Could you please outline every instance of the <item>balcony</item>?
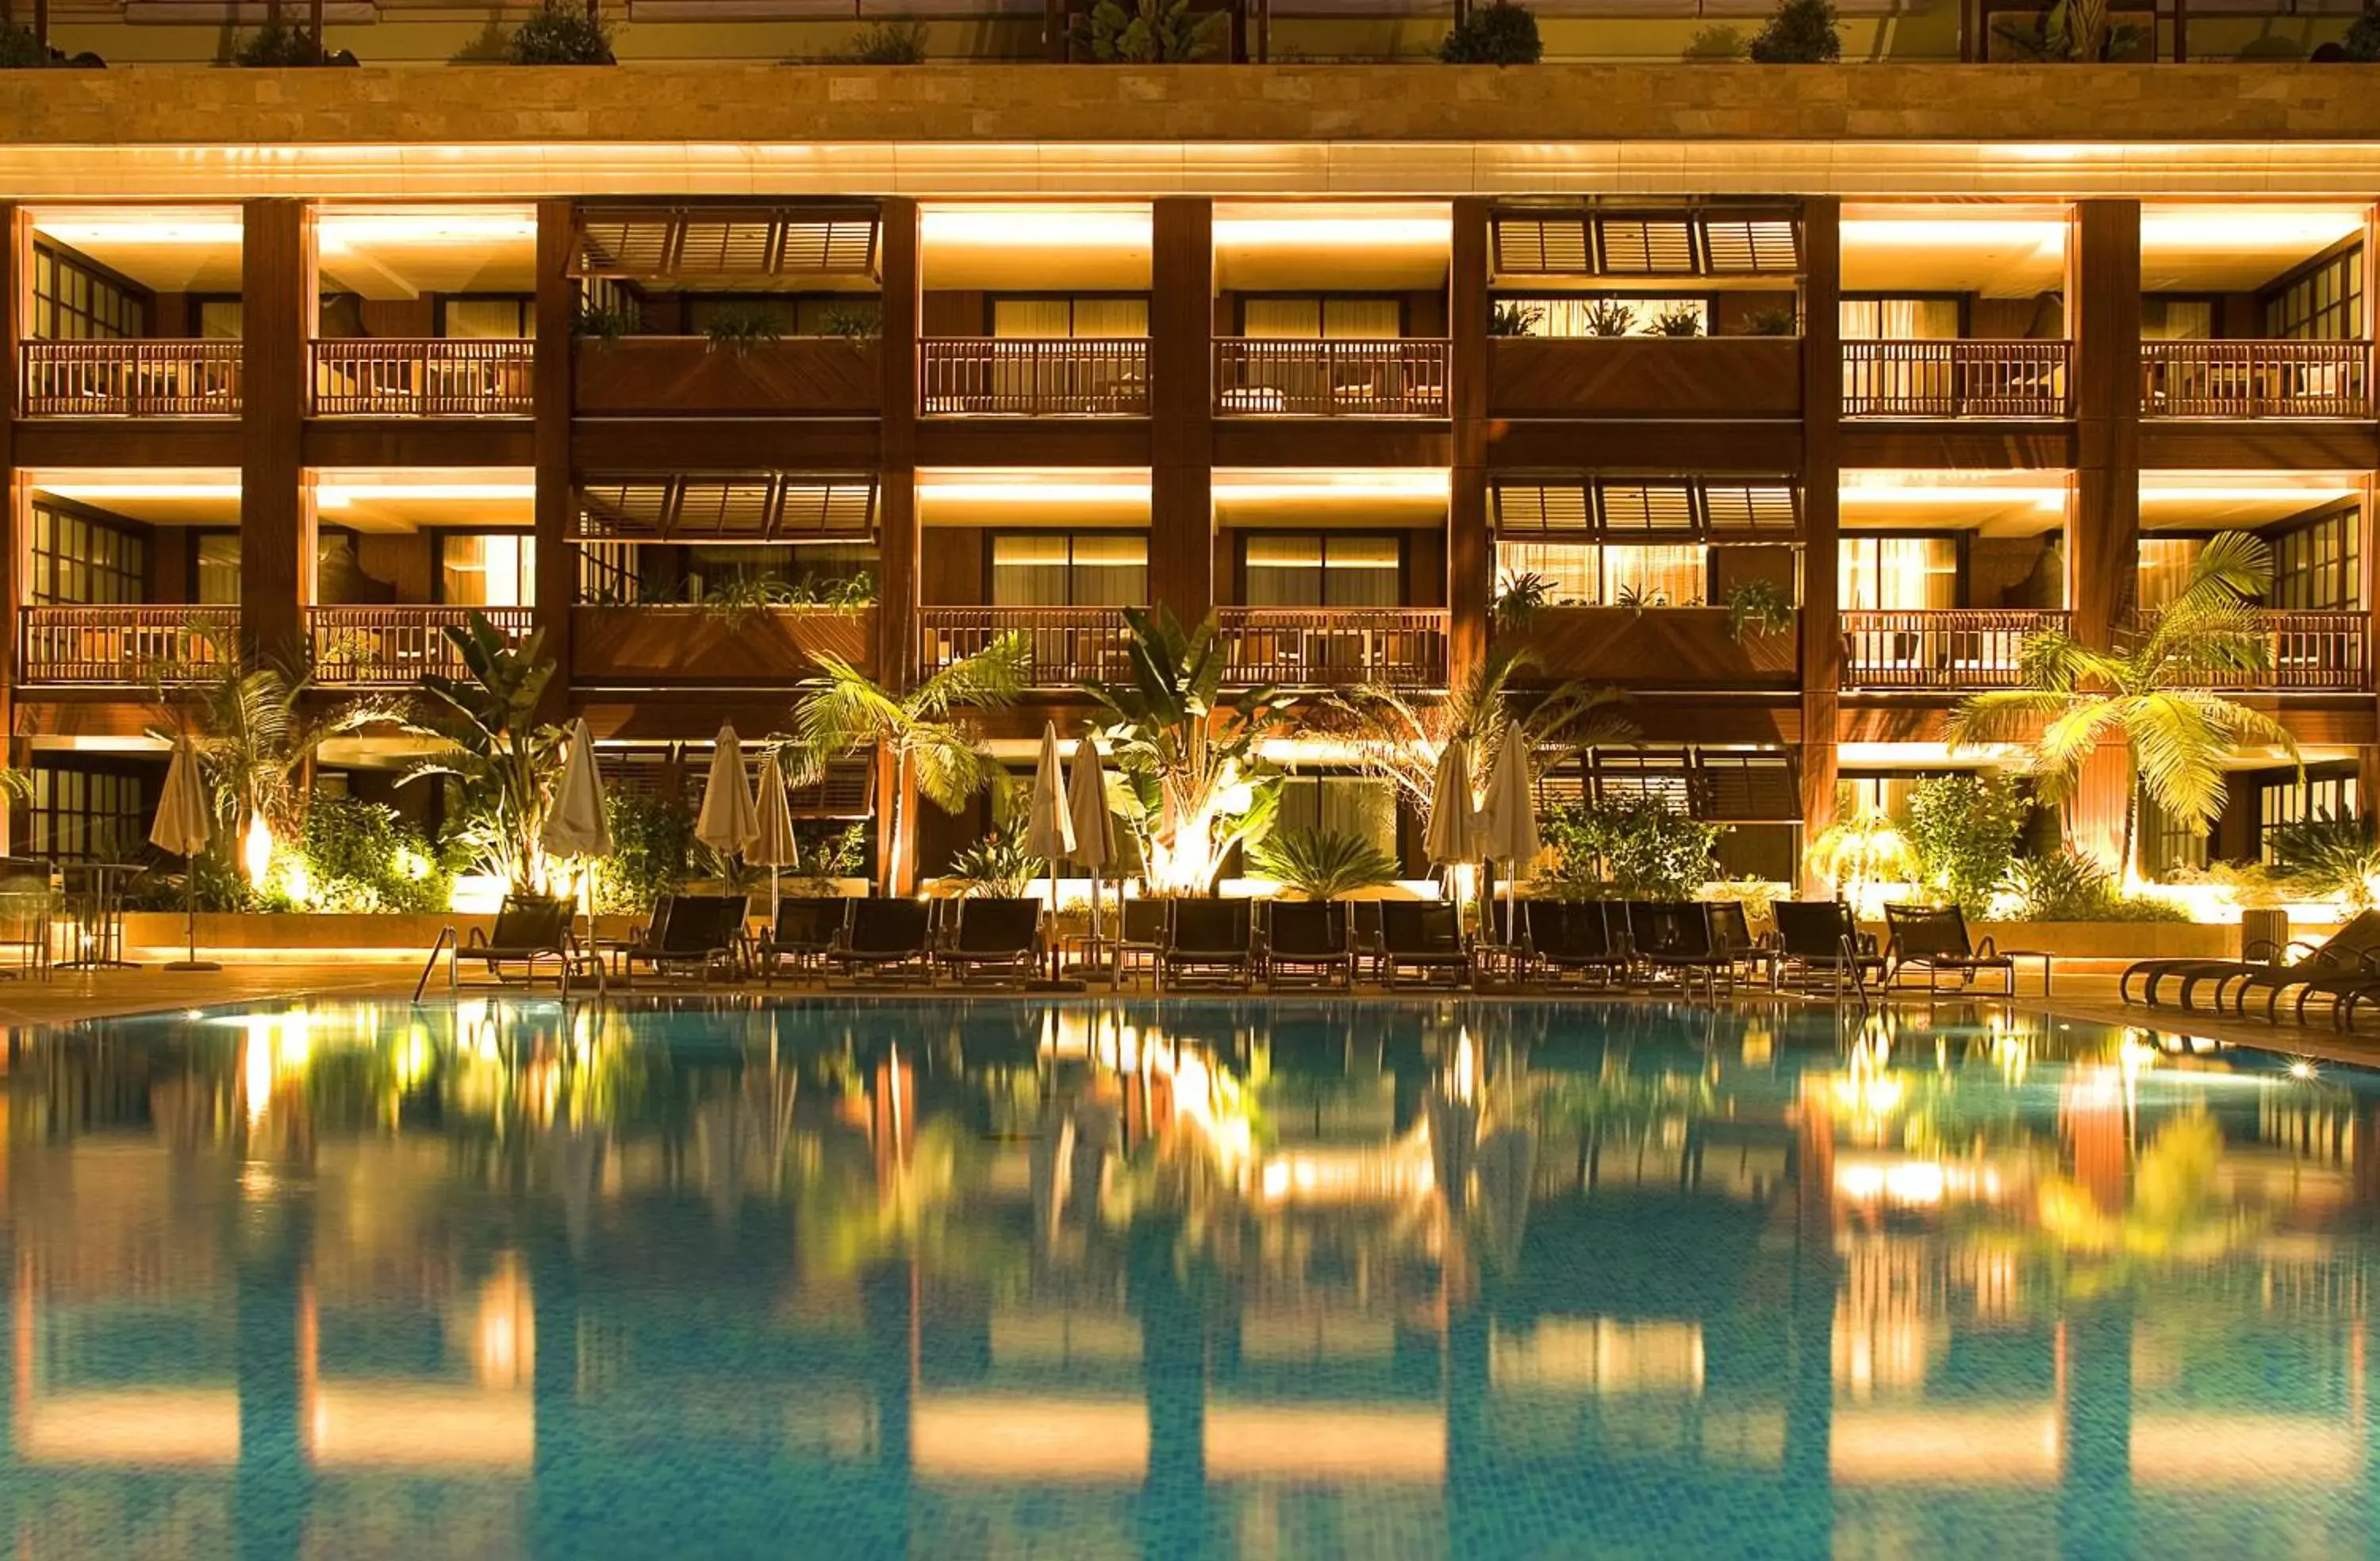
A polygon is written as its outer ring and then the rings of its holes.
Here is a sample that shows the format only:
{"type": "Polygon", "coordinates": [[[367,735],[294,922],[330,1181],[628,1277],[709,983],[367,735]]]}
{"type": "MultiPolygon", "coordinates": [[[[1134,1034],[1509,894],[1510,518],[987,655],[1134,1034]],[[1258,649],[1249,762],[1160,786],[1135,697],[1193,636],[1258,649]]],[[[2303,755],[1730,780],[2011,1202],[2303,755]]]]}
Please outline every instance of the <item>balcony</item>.
{"type": "Polygon", "coordinates": [[[634,604],[580,605],[572,608],[572,681],[595,687],[630,687],[783,685],[817,671],[817,656],[830,653],[867,672],[874,666],[875,608],[770,606],[737,611],[705,606],[634,604]]]}
{"type": "Polygon", "coordinates": [[[920,671],[929,674],[983,649],[1005,635],[1023,635],[1031,655],[1026,686],[1043,690],[1068,688],[1087,681],[1120,681],[1129,675],[1128,637],[1122,609],[1092,607],[934,607],[920,609],[920,671]]]}
{"type": "Polygon", "coordinates": [[[1148,343],[1142,339],[982,338],[932,338],[921,342],[921,410],[926,416],[1079,417],[1140,417],[1148,412],[1148,343]]]}
{"type": "Polygon", "coordinates": [[[1842,345],[1844,369],[1842,415],[1847,417],[1970,418],[2058,418],[2069,415],[2068,344],[2058,340],[1848,341],[1842,345]]]}
{"type": "Polygon", "coordinates": [[[1264,417],[1445,417],[1448,414],[1450,341],[1434,338],[1331,340],[1226,338],[1214,342],[1217,411],[1225,415],[1264,417]]]}
{"type": "Polygon", "coordinates": [[[34,341],[20,345],[20,394],[23,416],[36,417],[229,417],[240,412],[242,344],[236,340],[34,341]]]}
{"type": "Polygon", "coordinates": [[[2257,671],[2211,673],[2193,680],[2199,686],[2226,690],[2276,692],[2358,692],[2373,687],[2367,639],[2369,613],[2359,611],[2305,611],[2266,610],[2257,614],[2267,634],[2266,666],[2257,671]]]}
{"type": "Polygon", "coordinates": [[[1490,340],[1490,407],[1500,415],[1525,417],[1660,417],[1694,418],[1726,417],[1793,417],[1802,410],[1802,345],[1798,338],[1750,336],[1677,338],[1645,336],[1546,338],[1523,336],[1490,340]]]}
{"type": "Polygon", "coordinates": [[[526,340],[470,340],[356,338],[312,343],[312,413],[319,417],[528,417],[532,411],[532,342],[526,340]]]}
{"type": "Polygon", "coordinates": [[[2244,341],[2149,341],[2142,343],[2143,413],[2150,417],[2183,418],[2362,418],[2372,416],[2368,384],[2369,342],[2274,340],[2244,341]]]}
{"type": "Polygon", "coordinates": [[[227,605],[30,606],[21,612],[17,678],[21,687],[142,689],[195,682],[213,676],[236,658],[239,608],[227,605]]]}
{"type": "Polygon", "coordinates": [[[1871,690],[1963,691],[2017,686],[2022,642],[2037,633],[2065,631],[2070,616],[2063,611],[2012,609],[1844,611],[1840,619],[1844,647],[1842,687],[1871,690]]]}
{"type": "Polygon", "coordinates": [[[699,337],[649,336],[579,343],[574,356],[575,410],[581,415],[743,416],[875,416],[882,402],[881,348],[878,340],[851,337],[792,337],[724,346],[699,337]]]}
{"type": "Polygon", "coordinates": [[[1544,606],[1529,613],[1525,625],[1498,630],[1497,646],[1526,652],[1525,675],[1551,682],[1574,678],[1641,687],[1674,689],[1791,684],[1798,667],[1798,626],[1774,634],[1748,634],[1740,640],[1731,631],[1726,608],[1691,607],[1627,608],[1584,605],[1544,606]]]}
{"type": "Polygon", "coordinates": [[[526,608],[479,608],[431,605],[378,606],[320,606],[309,609],[309,624],[314,659],[314,682],[325,687],[350,689],[404,689],[415,687],[423,672],[464,676],[462,660],[446,630],[464,627],[476,611],[500,632],[517,640],[532,630],[532,611],[526,608]]]}
{"type": "Polygon", "coordinates": [[[1225,607],[1219,610],[1220,629],[1227,646],[1227,683],[1316,689],[1369,683],[1404,689],[1438,689],[1446,686],[1448,657],[1448,612],[1440,608],[1271,608],[1225,607]]]}

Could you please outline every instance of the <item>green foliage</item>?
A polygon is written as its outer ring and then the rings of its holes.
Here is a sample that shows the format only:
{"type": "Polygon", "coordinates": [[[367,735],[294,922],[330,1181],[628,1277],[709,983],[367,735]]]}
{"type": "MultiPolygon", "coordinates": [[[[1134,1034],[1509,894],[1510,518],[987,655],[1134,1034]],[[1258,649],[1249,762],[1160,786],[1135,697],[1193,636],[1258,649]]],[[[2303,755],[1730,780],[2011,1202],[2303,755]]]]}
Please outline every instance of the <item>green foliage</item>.
{"type": "Polygon", "coordinates": [[[788,885],[798,892],[823,896],[836,892],[836,879],[857,876],[864,866],[868,839],[868,825],[860,820],[838,827],[796,820],[793,859],[783,869],[788,885]]]}
{"type": "Polygon", "coordinates": [[[1744,333],[1749,335],[1788,337],[1797,335],[1801,330],[1798,310],[1790,304],[1762,308],[1752,311],[1744,319],[1744,333]]]}
{"type": "Polygon", "coordinates": [[[758,306],[734,306],[719,309],[710,317],[706,333],[708,351],[724,348],[738,357],[747,354],[754,344],[780,341],[783,332],[781,318],[773,311],[758,306]]]}
{"type": "Polygon", "coordinates": [[[506,43],[505,59],[508,64],[527,66],[564,66],[614,65],[610,28],[584,10],[559,7],[550,3],[516,28],[506,43]]]}
{"type": "Polygon", "coordinates": [[[2001,889],[2016,899],[2018,919],[2029,921],[2176,923],[2192,919],[2185,908],[2157,898],[2123,894],[2116,877],[2094,860],[2070,850],[2048,856],[2019,859],[2012,864],[2001,889]]]}
{"type": "Polygon", "coordinates": [[[2132,24],[2110,25],[2108,0],[2056,0],[2046,9],[2031,17],[1998,18],[1992,35],[2006,43],[2017,58],[2033,63],[2102,63],[2131,58],[2147,40],[2142,29],[2132,24]]]}
{"type": "Polygon", "coordinates": [[[693,811],[682,796],[651,793],[612,791],[606,795],[606,812],[613,841],[613,854],[593,864],[589,890],[589,909],[598,914],[649,915],[659,895],[677,889],[688,878],[695,822],[693,811]]]}
{"type": "Polygon", "coordinates": [[[825,336],[847,339],[874,339],[881,335],[881,307],[851,303],[829,306],[820,320],[820,332],[825,336]]]}
{"type": "Polygon", "coordinates": [[[2061,632],[2030,636],[2020,651],[2021,687],[1972,695],[1955,709],[1949,731],[1952,748],[2004,742],[2031,747],[2029,771],[2043,800],[2056,805],[2072,796],[2085,765],[2105,743],[2121,743],[2137,784],[2129,783],[2121,850],[2126,865],[2133,861],[2139,794],[2145,790],[2168,818],[2207,826],[2221,810],[2225,795],[2224,761],[2243,744],[2271,744],[2296,757],[2296,739],[2271,716],[2206,689],[2207,682],[2265,670],[2270,659],[2270,637],[2251,602],[2272,583],[2272,558],[2268,545],[2250,533],[2226,531],[2209,539],[2197,556],[2184,590],[2125,644],[2111,651],[2094,648],[2061,632]]]}
{"type": "Polygon", "coordinates": [[[2350,62],[2368,63],[2380,60],[2380,7],[2368,4],[2347,30],[2341,42],[2342,57],[2350,62]]]}
{"type": "Polygon", "coordinates": [[[1689,900],[1711,877],[1713,847],[1726,827],[1693,820],[1655,797],[1567,803],[1554,809],[1539,821],[1542,838],[1556,858],[1552,873],[1538,877],[1539,889],[1565,899],[1595,898],[1603,895],[1660,900],[1689,900]]]}
{"type": "Polygon", "coordinates": [[[1583,321],[1587,334],[1601,337],[1625,336],[1633,330],[1636,320],[1633,307],[1623,300],[1613,298],[1598,298],[1590,301],[1583,321]]]}
{"type": "Polygon", "coordinates": [[[1550,577],[1536,572],[1525,571],[1505,577],[1493,601],[1491,610],[1496,628],[1507,632],[1523,631],[1530,626],[1539,610],[1549,604],[1556,584],[1550,577]]]}
{"type": "Polygon", "coordinates": [[[1831,0],[1781,0],[1767,24],[1749,41],[1748,53],[1754,62],[1765,64],[1816,64],[1839,62],[1841,51],[1837,15],[1831,0]]]}
{"type": "Polygon", "coordinates": [[[1741,32],[1735,26],[1713,24],[1698,30],[1682,54],[1683,60],[1694,63],[1724,63],[1742,60],[1745,56],[1746,43],[1741,32]]]}
{"type": "Polygon", "coordinates": [[[1515,302],[1501,302],[1491,305],[1487,333],[1491,337],[1520,337],[1529,334],[1529,328],[1542,314],[1541,307],[1515,302]]]}
{"type": "Polygon", "coordinates": [[[0,24],[0,69],[46,68],[55,63],[53,52],[41,44],[30,29],[11,24],[0,24]]]}
{"type": "Polygon", "coordinates": [[[2016,846],[2030,815],[2031,804],[2017,786],[1996,774],[1937,777],[1920,780],[1912,787],[1904,832],[1923,882],[1971,914],[1982,914],[2014,861],[2016,846]]]}
{"type": "Polygon", "coordinates": [[[1704,333],[1700,311],[1690,304],[1679,303],[1669,306],[1654,316],[1649,329],[1651,334],[1674,338],[1698,337],[1704,333]]]}
{"type": "Polygon", "coordinates": [[[1394,882],[1399,874],[1399,863],[1373,841],[1351,831],[1318,829],[1288,830],[1272,835],[1253,848],[1249,854],[1256,867],[1306,901],[1338,900],[1354,891],[1394,882]]]}
{"type": "Polygon", "coordinates": [[[436,863],[429,839],[388,807],[341,794],[315,795],[307,812],[298,853],[310,889],[311,908],[330,912],[437,913],[447,909],[451,880],[436,863]]]}
{"type": "Polygon", "coordinates": [[[846,46],[842,57],[849,63],[882,66],[917,65],[926,61],[927,27],[921,20],[903,22],[885,20],[860,29],[846,46]]]}
{"type": "Polygon", "coordinates": [[[564,760],[565,730],[534,719],[556,666],[543,656],[542,631],[533,631],[516,643],[496,630],[475,610],[465,625],[445,630],[467,671],[463,679],[425,672],[419,682],[432,707],[419,725],[444,744],[443,751],[418,763],[399,783],[443,774],[457,780],[462,817],[449,837],[485,868],[518,891],[540,892],[545,884],[545,858],[540,836],[564,760]]]}
{"type": "Polygon", "coordinates": [[[1753,635],[1772,635],[1790,632],[1795,624],[1795,606],[1789,588],[1775,581],[1761,577],[1741,581],[1729,591],[1727,601],[1730,636],[1740,642],[1753,635]]]}
{"type": "Polygon", "coordinates": [[[1012,827],[993,830],[952,856],[947,876],[964,885],[966,897],[1015,898],[1026,894],[1035,881],[1049,870],[1047,860],[1026,850],[1021,830],[1012,827]]]}
{"type": "Polygon", "coordinates": [[[2265,837],[2277,871],[2297,891],[2314,898],[2339,896],[2350,909],[2362,910],[2374,904],[2373,881],[2380,876],[2380,845],[2371,816],[2333,815],[2319,809],[2307,817],[2270,828],[2265,837]]]}
{"type": "Polygon", "coordinates": [[[1526,6],[1503,0],[1475,7],[1451,30],[1440,47],[1440,59],[1446,63],[1506,67],[1536,64],[1542,58],[1542,45],[1536,17],[1526,6]]]}
{"type": "Polygon", "coordinates": [[[1075,46],[1099,63],[1152,64],[1190,62],[1212,55],[1229,34],[1230,15],[1222,10],[1191,13],[1187,0],[1135,0],[1130,7],[1117,0],[1098,0],[1088,14],[1075,18],[1071,34],[1075,46]]]}
{"type": "Polygon", "coordinates": [[[261,29],[241,40],[232,54],[232,65],[244,67],[307,67],[322,66],[354,66],[357,62],[352,53],[343,50],[324,52],[308,29],[288,24],[277,17],[269,17],[261,29]]]}
{"type": "Polygon", "coordinates": [[[618,304],[601,308],[581,307],[574,318],[573,327],[576,336],[594,341],[600,348],[608,348],[626,337],[637,333],[640,326],[639,315],[633,303],[625,300],[618,304]]]}

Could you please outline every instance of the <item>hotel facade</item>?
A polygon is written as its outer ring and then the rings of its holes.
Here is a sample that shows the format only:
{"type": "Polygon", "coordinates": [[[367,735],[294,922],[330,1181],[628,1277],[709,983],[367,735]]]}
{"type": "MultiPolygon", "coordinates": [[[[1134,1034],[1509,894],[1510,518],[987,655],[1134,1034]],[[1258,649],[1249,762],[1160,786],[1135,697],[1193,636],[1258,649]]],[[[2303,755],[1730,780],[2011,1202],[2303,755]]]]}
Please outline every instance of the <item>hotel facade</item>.
{"type": "MultiPolygon", "coordinates": [[[[1121,675],[1127,606],[1217,623],[1235,684],[1327,693],[1369,683],[1426,702],[1511,654],[1524,683],[1621,688],[1637,735],[1568,758],[1547,780],[1560,794],[1656,794],[1723,823],[1722,869],[1791,880],[1815,831],[1922,776],[2018,757],[1947,746],[1945,719],[1966,694],[2013,684],[2024,637],[2053,625],[2111,645],[2175,590],[2208,538],[2244,529],[2273,547],[2269,666],[2226,690],[2282,721],[2305,757],[2244,753],[2212,841],[2148,818],[2149,865],[2255,853],[2265,825],[2366,796],[2380,747],[2372,654],[2372,307],[2380,110],[2354,66],[1675,65],[1068,67],[991,63],[892,67],[729,64],[263,71],[164,66],[0,75],[8,544],[0,690],[14,761],[36,778],[13,832],[22,849],[103,858],[137,852],[157,796],[156,691],[241,656],[311,663],[316,700],[398,695],[453,660],[443,634],[475,611],[556,659],[552,713],[587,716],[621,784],[692,784],[723,720],[749,739],[784,729],[795,685],[827,652],[906,684],[1012,631],[1032,647],[1032,693],[983,722],[993,753],[1022,759],[1047,720],[1082,731],[1085,680],[1121,675]]],[[[1419,829],[1320,732],[1284,746],[1290,817],[1374,831],[1419,871],[1419,829]]],[[[890,818],[890,768],[857,756],[796,801],[812,818],[890,818]]],[[[385,796],[406,744],[370,733],[326,750],[321,783],[385,796]]],[[[987,828],[983,805],[958,819],[908,806],[924,875],[987,828]]],[[[2074,819],[2086,841],[2121,828],[2123,764],[2095,762],[2074,819]]]]}

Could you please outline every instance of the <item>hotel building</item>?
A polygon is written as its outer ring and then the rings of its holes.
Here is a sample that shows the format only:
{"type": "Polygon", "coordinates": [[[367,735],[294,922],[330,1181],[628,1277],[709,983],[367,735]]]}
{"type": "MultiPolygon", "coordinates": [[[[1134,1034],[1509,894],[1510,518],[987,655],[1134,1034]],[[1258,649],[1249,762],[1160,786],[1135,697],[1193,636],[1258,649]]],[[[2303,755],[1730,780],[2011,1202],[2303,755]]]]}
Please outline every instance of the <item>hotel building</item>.
{"type": "MultiPolygon", "coordinates": [[[[1964,695],[2013,683],[2022,639],[2052,623],[2105,645],[2169,594],[2207,537],[2249,529],[2273,545],[2270,667],[2230,688],[2296,734],[2306,768],[2243,754],[2214,850],[2252,855],[2265,823],[2353,800],[2380,751],[2370,644],[2374,201],[2380,197],[2380,112],[2354,67],[2252,64],[2074,70],[2008,65],[1073,67],[992,62],[903,67],[642,62],[613,70],[115,68],[0,76],[7,521],[0,688],[14,759],[36,776],[17,843],[56,855],[135,851],[155,804],[154,691],[234,653],[312,660],[319,700],[400,691],[452,660],[443,631],[476,609],[557,659],[552,713],[586,715],[622,783],[700,772],[716,729],[782,731],[795,684],[829,651],[905,684],[1013,630],[1032,644],[1032,695],[985,720],[994,752],[1022,758],[1047,718],[1081,731],[1084,679],[1120,674],[1125,606],[1218,622],[1236,683],[1322,691],[1374,682],[1427,699],[1516,648],[1527,680],[1624,688],[1639,737],[1568,761],[1548,784],[1602,795],[1651,791],[1727,824],[1725,870],[1786,879],[1839,801],[2001,756],[1945,747],[1944,719],[1964,695]],[[1783,621],[1732,623],[1763,599],[1791,603],[1783,621]]],[[[1318,739],[1293,746],[1289,816],[1378,829],[1418,868],[1419,831],[1318,739]]],[[[887,817],[889,776],[857,758],[797,802],[814,817],[887,817]]],[[[325,754],[326,782],[382,795],[404,744],[367,736],[325,754]]],[[[911,807],[925,873],[986,826],[911,807]]],[[[2123,768],[2109,755],[2079,805],[2084,833],[2119,826],[2123,768]]],[[[2209,849],[2152,818],[2153,865],[2209,849]]]]}

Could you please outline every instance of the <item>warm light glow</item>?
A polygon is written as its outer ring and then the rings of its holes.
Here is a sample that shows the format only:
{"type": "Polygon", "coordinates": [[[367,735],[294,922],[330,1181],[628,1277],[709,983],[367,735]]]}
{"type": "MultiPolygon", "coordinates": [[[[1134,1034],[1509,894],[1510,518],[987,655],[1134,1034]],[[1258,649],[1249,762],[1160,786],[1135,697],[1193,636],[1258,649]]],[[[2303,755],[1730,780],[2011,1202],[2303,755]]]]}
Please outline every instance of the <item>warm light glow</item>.
{"type": "Polygon", "coordinates": [[[1885,505],[1909,507],[1926,505],[2028,504],[2041,512],[2062,513],[2067,505],[2067,490],[2061,487],[2003,487],[1976,484],[1959,486],[1921,485],[1887,487],[1863,484],[1842,486],[1839,491],[1839,502],[1847,505],[1885,505]]]}
{"type": "Polygon", "coordinates": [[[2279,210],[2233,206],[2146,208],[2142,214],[2141,241],[2143,253],[2170,249],[2202,255],[2209,251],[2309,256],[2362,231],[2362,212],[2351,208],[2279,210]]]}
{"type": "Polygon", "coordinates": [[[1214,473],[1212,490],[1216,504],[1293,502],[1343,502],[1372,501],[1448,501],[1451,490],[1451,474],[1444,468],[1376,469],[1352,472],[1220,471],[1214,473]]]}
{"type": "Polygon", "coordinates": [[[1840,224],[1842,248],[1848,253],[1858,249],[1977,248],[2029,248],[2044,259],[2055,261],[2063,259],[2066,225],[2057,221],[2010,220],[2005,218],[1882,220],[1870,218],[1846,219],[1840,224]]]}
{"type": "Polygon", "coordinates": [[[115,482],[38,484],[43,491],[60,499],[93,502],[110,500],[208,500],[236,502],[240,498],[240,484],[235,482],[159,482],[155,483],[115,482]]]}
{"type": "Polygon", "coordinates": [[[452,211],[439,212],[323,214],[317,221],[317,248],[321,253],[336,254],[371,246],[475,246],[533,242],[537,232],[534,215],[525,212],[452,211]]]}
{"type": "Polygon", "coordinates": [[[1217,248],[1359,249],[1410,248],[1451,246],[1451,216],[1330,216],[1302,217],[1289,215],[1259,218],[1216,218],[1213,237],[1217,248]]]}
{"type": "Polygon", "coordinates": [[[269,879],[271,870],[273,839],[270,827],[261,813],[251,813],[243,839],[241,848],[243,869],[252,888],[261,889],[269,879]]]}
{"type": "Polygon", "coordinates": [[[314,490],[317,509],[342,509],[360,502],[534,502],[536,490],[533,483],[458,483],[321,485],[314,490]]]}
{"type": "Polygon", "coordinates": [[[237,248],[244,240],[241,222],[196,215],[185,219],[95,215],[36,221],[36,231],[42,236],[76,248],[228,246],[237,248]]]}
{"type": "Polygon", "coordinates": [[[988,205],[961,207],[927,207],[920,211],[921,243],[929,259],[935,248],[998,248],[1042,249],[1080,248],[1148,248],[1151,245],[1151,213],[1146,206],[1120,208],[988,205]]]}

